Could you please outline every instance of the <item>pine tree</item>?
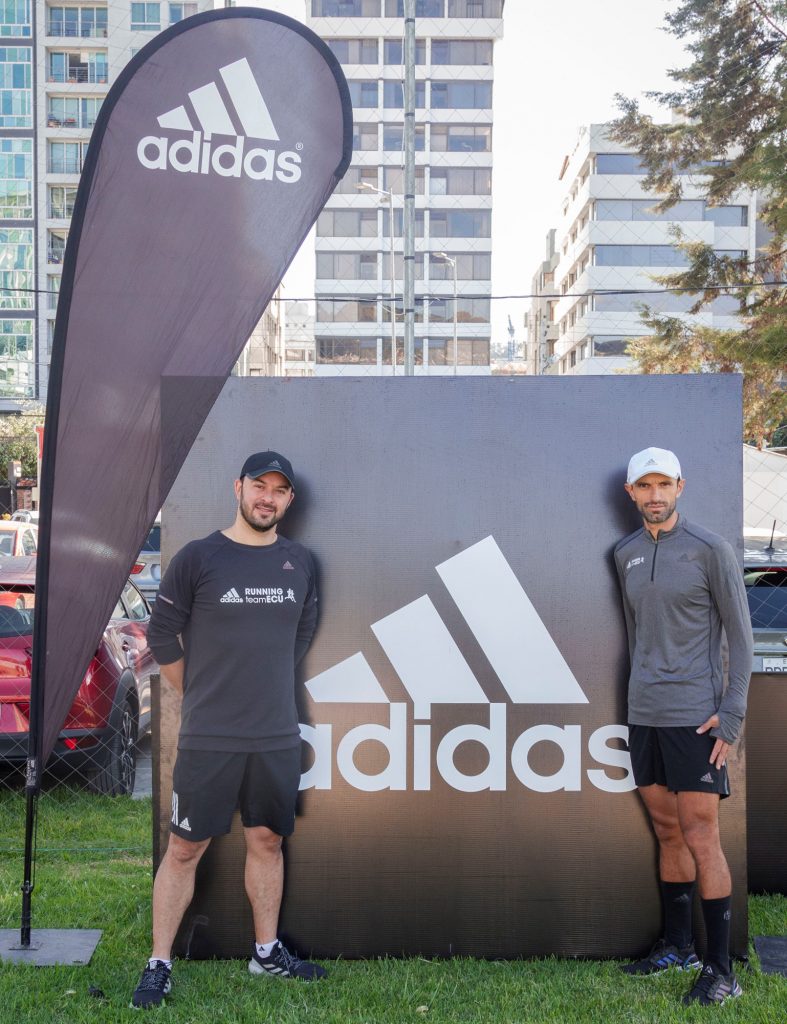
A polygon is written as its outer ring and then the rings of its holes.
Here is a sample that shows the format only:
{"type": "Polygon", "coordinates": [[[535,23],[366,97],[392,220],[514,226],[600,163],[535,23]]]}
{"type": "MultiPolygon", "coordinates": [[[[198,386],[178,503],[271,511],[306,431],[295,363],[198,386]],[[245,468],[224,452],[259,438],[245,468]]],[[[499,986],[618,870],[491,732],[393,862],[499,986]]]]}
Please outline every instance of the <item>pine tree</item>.
{"type": "Polygon", "coordinates": [[[691,327],[645,312],[646,322],[656,333],[629,346],[644,372],[646,366],[664,367],[678,357],[678,344],[704,353],[701,368],[728,366],[728,370],[760,375],[745,391],[758,410],[747,408],[747,437],[762,444],[787,416],[782,386],[787,364],[787,155],[787,0],[679,0],[676,10],[666,16],[667,31],[684,41],[691,60],[685,68],[668,72],[677,86],[673,91],[648,94],[677,115],[670,124],[659,124],[641,112],[635,100],[617,96],[622,115],[613,125],[613,137],[637,150],[648,171],[644,186],[666,197],[657,205],[664,211],[681,199],[687,172],[694,171],[692,182],[703,181],[706,201],[713,206],[729,203],[741,189],[757,190],[759,215],[768,236],[752,261],[716,255],[711,247],[695,243],[683,246],[689,257],[688,270],[658,279],[662,285],[696,297],[695,312],[720,294],[732,294],[742,302],[741,331],[723,332],[691,327]],[[761,392],[767,386],[774,389],[766,402],[761,392]]]}

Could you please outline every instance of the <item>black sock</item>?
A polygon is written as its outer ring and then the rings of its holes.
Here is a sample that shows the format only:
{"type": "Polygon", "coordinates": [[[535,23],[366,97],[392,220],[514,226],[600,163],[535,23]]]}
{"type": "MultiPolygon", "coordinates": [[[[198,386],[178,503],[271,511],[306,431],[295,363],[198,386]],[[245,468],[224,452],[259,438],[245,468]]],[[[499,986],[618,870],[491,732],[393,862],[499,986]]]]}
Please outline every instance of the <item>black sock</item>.
{"type": "Polygon", "coordinates": [[[707,937],[707,950],[704,962],[714,964],[723,974],[729,974],[731,969],[729,953],[731,914],[731,896],[714,899],[702,899],[701,902],[707,937]]]}
{"type": "Polygon", "coordinates": [[[691,944],[693,940],[692,915],[693,899],[695,885],[695,881],[683,882],[670,882],[660,881],[662,899],[664,914],[664,935],[667,943],[682,949],[691,944]]]}

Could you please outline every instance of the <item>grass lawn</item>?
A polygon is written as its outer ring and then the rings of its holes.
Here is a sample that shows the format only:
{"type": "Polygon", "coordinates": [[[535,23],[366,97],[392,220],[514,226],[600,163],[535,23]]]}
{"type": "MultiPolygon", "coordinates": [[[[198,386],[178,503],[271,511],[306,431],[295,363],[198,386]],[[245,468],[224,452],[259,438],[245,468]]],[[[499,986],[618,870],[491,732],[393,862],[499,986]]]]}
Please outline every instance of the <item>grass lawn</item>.
{"type": "MultiPolygon", "coordinates": [[[[408,1022],[509,1024],[529,1022],[624,1022],[628,1024],[707,1020],[718,1011],[726,1021],[777,1024],[787,1021],[787,978],[761,975],[754,955],[749,969],[739,971],[745,997],[720,1009],[683,1008],[679,1001],[690,980],[676,973],[646,980],[622,978],[614,962],[548,960],[515,962],[392,960],[329,963],[330,979],[315,985],[282,982],[249,976],[244,961],[176,963],[174,990],[166,1008],[155,1012],[174,1024],[248,1024],[309,1022],[315,1024],[404,1024],[408,1022]]],[[[127,1007],[148,951],[150,920],[150,801],[115,800],[74,793],[63,787],[43,795],[38,841],[37,888],[33,897],[34,927],[102,928],[105,932],[89,967],[40,968],[3,965],[0,969],[0,1024],[72,1024],[139,1021],[139,1013],[127,1007]],[[104,991],[106,1001],[89,996],[90,984],[104,991]]],[[[0,928],[18,927],[20,905],[22,800],[19,794],[0,793],[0,928]]],[[[787,897],[750,897],[750,934],[787,934],[787,897]]]]}

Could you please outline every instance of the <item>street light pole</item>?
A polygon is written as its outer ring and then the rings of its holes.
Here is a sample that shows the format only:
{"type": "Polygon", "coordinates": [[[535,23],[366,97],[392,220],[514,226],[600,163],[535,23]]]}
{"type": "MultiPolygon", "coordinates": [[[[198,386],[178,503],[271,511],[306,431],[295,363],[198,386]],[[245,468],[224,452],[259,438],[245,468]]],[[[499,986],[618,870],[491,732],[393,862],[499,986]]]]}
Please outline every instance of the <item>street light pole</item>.
{"type": "Polygon", "coordinates": [[[392,376],[396,375],[396,321],[395,298],[395,264],[394,227],[394,214],[393,191],[381,189],[366,182],[356,184],[356,189],[378,194],[387,197],[389,206],[390,264],[390,286],[391,304],[390,308],[391,322],[391,346],[392,376]]]}
{"type": "Polygon", "coordinates": [[[438,252],[433,255],[452,266],[453,272],[453,375],[457,376],[458,360],[458,343],[457,320],[457,260],[444,252],[438,252]]]}

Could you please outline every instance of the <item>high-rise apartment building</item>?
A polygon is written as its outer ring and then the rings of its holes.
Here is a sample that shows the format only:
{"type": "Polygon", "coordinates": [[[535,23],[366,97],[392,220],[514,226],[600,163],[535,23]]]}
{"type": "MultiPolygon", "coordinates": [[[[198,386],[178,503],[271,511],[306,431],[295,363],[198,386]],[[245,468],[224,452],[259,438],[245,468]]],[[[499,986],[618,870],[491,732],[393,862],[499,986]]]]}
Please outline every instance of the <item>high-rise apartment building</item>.
{"type": "Polygon", "coordinates": [[[80,174],[96,117],[107,91],[129,59],[159,31],[199,11],[214,9],[212,0],[185,2],[131,2],[127,0],[91,0],[87,2],[36,0],[4,0],[0,7],[0,344],[0,411],[14,409],[19,399],[44,399],[63,257],[80,174]]]}
{"type": "Polygon", "coordinates": [[[732,296],[721,295],[696,314],[688,313],[696,298],[664,290],[655,279],[687,265],[687,255],[675,244],[679,235],[683,241],[709,243],[718,254],[754,259],[757,242],[756,199],[752,192],[738,194],[726,205],[713,207],[704,200],[701,167],[684,176],[682,200],[662,213],[653,208],[660,198],[642,187],[646,173],[636,152],[610,139],[606,124],[594,124],[582,130],[574,152],[565,161],[560,175],[567,187],[560,226],[533,283],[534,300],[528,318],[529,340],[535,352],[535,372],[590,374],[613,372],[632,367],[625,350],[630,340],[649,334],[640,316],[643,307],[717,329],[736,329],[739,304],[732,296]]]}
{"type": "MultiPolygon", "coordinates": [[[[493,42],[502,37],[503,0],[416,0],[416,76],[415,373],[446,374],[454,373],[454,312],[456,316],[456,359],[458,373],[490,372],[493,42]],[[454,310],[454,272],[457,298],[454,310]]],[[[342,64],[349,83],[354,116],[354,153],[352,165],[318,220],[316,246],[316,371],[318,375],[392,373],[392,314],[396,324],[396,372],[403,372],[403,298],[403,0],[310,0],[310,27],[327,42],[342,64]],[[391,295],[392,261],[394,300],[391,295]]]]}

